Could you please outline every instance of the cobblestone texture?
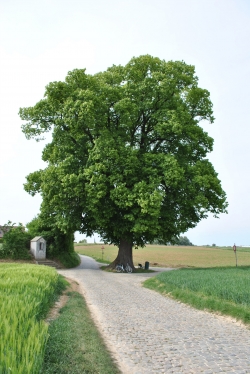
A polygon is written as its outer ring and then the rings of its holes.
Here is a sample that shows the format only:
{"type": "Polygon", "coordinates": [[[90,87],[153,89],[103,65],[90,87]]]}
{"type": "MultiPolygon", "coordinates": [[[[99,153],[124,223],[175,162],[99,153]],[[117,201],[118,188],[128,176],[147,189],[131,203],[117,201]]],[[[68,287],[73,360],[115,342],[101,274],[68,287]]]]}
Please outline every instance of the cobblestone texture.
{"type": "Polygon", "coordinates": [[[100,271],[94,261],[82,255],[82,263],[78,268],[69,270],[58,270],[60,274],[75,280],[82,286],[82,290],[93,317],[105,340],[124,374],[181,373],[202,373],[206,374],[219,373],[250,373],[250,330],[238,324],[227,318],[196,310],[179,302],[174,301],[155,292],[142,287],[141,282],[155,274],[125,274],[111,273],[100,271]]]}

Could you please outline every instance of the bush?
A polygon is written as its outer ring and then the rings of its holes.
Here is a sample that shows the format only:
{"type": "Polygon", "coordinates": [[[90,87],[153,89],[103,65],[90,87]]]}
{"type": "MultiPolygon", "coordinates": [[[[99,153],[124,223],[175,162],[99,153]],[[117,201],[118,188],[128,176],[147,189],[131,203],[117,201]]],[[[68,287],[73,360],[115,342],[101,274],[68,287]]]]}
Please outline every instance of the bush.
{"type": "Polygon", "coordinates": [[[18,227],[9,226],[9,222],[5,227],[8,227],[8,232],[6,229],[3,238],[3,243],[2,247],[0,251],[0,258],[23,259],[29,259],[32,257],[29,253],[31,236],[26,232],[24,227],[21,223],[18,227]]]}
{"type": "Polygon", "coordinates": [[[56,258],[57,259],[61,262],[64,267],[69,268],[73,268],[79,265],[81,261],[79,255],[75,252],[71,252],[69,253],[65,252],[57,255],[56,258]]]}
{"type": "Polygon", "coordinates": [[[31,222],[27,223],[28,232],[32,238],[36,236],[42,236],[46,241],[46,254],[48,258],[56,257],[62,253],[69,253],[74,252],[74,233],[70,232],[64,233],[54,225],[48,226],[40,216],[34,218],[31,222]]]}

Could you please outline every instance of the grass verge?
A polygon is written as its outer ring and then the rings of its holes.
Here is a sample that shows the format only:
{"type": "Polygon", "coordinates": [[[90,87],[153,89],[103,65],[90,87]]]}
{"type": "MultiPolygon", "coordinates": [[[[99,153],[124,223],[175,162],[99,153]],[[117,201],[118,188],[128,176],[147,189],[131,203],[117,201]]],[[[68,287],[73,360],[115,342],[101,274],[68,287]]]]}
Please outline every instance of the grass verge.
{"type": "Polygon", "coordinates": [[[92,258],[96,261],[100,263],[106,264],[110,264],[110,261],[102,259],[103,258],[99,258],[92,256],[92,258]]]}
{"type": "Polygon", "coordinates": [[[119,372],[114,363],[102,340],[102,339],[91,318],[85,302],[81,295],[76,292],[68,292],[69,298],[66,306],[61,309],[59,317],[50,324],[49,329],[49,337],[46,348],[45,357],[42,373],[47,374],[57,373],[64,374],[98,374],[115,374],[119,372]]]}
{"type": "Polygon", "coordinates": [[[148,279],[144,282],[144,286],[181,301],[201,310],[207,310],[231,316],[247,324],[250,324],[250,267],[233,268],[229,267],[227,268],[187,269],[181,269],[169,272],[164,272],[153,278],[148,279]]]}

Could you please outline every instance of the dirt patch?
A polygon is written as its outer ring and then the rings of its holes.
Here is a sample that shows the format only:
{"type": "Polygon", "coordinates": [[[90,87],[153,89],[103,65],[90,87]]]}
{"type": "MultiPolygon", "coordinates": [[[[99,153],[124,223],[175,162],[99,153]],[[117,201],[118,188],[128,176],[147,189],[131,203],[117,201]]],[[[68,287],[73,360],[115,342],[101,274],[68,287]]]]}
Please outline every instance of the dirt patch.
{"type": "Polygon", "coordinates": [[[54,320],[59,316],[60,310],[62,308],[65,306],[68,300],[68,292],[76,292],[81,293],[79,284],[75,281],[69,278],[66,278],[65,276],[65,278],[69,284],[69,285],[63,292],[59,299],[50,310],[45,320],[48,323],[52,322],[54,320]]]}

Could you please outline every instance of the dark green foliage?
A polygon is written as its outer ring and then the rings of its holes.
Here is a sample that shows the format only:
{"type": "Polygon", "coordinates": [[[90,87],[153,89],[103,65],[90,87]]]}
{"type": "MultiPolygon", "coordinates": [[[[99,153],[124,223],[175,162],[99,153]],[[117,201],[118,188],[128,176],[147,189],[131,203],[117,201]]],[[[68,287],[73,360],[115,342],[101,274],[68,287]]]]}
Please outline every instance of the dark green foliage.
{"type": "Polygon", "coordinates": [[[28,232],[32,237],[39,236],[43,236],[47,243],[47,257],[51,258],[63,253],[74,253],[74,235],[72,232],[66,233],[63,232],[58,228],[54,225],[49,225],[47,220],[46,222],[41,215],[34,218],[31,222],[27,223],[28,232]]]}
{"type": "Polygon", "coordinates": [[[32,221],[27,224],[29,234],[33,237],[38,236],[42,236],[46,241],[47,248],[46,253],[47,257],[53,259],[60,261],[64,267],[69,268],[75,267],[79,265],[80,261],[79,256],[75,253],[74,248],[74,237],[73,233],[65,233],[55,226],[51,225],[51,226],[46,225],[46,221],[43,220],[42,215],[37,216],[32,221]]]}
{"type": "Polygon", "coordinates": [[[118,374],[119,370],[115,366],[93,322],[90,317],[86,304],[82,297],[77,293],[70,293],[68,303],[61,311],[59,318],[52,322],[49,328],[49,332],[50,336],[47,345],[45,355],[45,359],[42,374],[48,374],[56,373],[65,374],[118,374]]]}
{"type": "Polygon", "coordinates": [[[60,261],[65,268],[73,268],[79,265],[80,264],[80,260],[79,255],[75,252],[61,252],[56,255],[56,259],[60,261]]]}
{"type": "Polygon", "coordinates": [[[56,228],[52,228],[51,232],[47,234],[48,240],[48,250],[49,256],[54,256],[58,254],[66,253],[70,253],[74,252],[74,235],[71,233],[65,233],[60,230],[56,228]]]}
{"type": "Polygon", "coordinates": [[[30,259],[31,257],[29,253],[31,236],[25,231],[25,227],[20,223],[16,228],[9,220],[8,224],[4,225],[5,231],[3,238],[3,243],[2,247],[0,251],[0,258],[23,259],[30,259]]]}

